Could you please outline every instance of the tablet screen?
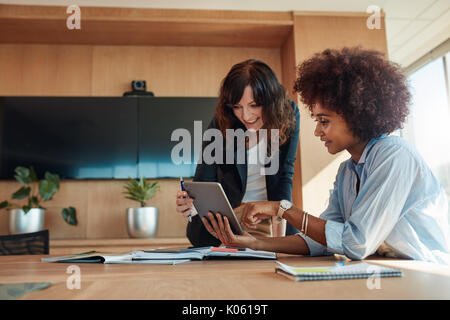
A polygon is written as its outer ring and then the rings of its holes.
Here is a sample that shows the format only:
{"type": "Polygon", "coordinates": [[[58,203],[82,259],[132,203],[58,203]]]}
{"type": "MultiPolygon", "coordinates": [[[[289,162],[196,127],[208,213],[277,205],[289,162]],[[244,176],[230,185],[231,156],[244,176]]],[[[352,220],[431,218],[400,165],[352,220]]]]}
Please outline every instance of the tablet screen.
{"type": "Polygon", "coordinates": [[[216,182],[189,182],[185,181],[184,186],[190,197],[194,199],[194,205],[201,217],[207,217],[209,211],[216,213],[220,213],[228,218],[232,230],[235,235],[243,235],[243,230],[232,208],[220,183],[216,182]]]}

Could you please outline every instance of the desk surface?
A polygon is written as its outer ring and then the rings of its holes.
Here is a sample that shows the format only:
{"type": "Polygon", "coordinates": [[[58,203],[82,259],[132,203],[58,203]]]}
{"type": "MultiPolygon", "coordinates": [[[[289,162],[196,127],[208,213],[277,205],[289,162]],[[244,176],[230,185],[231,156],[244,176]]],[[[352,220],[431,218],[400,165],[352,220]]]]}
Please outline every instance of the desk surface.
{"type": "MultiPolygon", "coordinates": [[[[81,289],[67,289],[66,282],[70,274],[66,272],[70,264],[54,263],[43,263],[40,255],[27,255],[25,256],[0,256],[0,283],[52,282],[51,286],[45,289],[27,294],[20,299],[174,299],[204,300],[217,299],[277,300],[318,299],[450,299],[450,267],[435,265],[417,261],[398,260],[370,257],[366,262],[401,268],[404,272],[403,277],[389,278],[381,278],[379,289],[368,289],[368,279],[337,280],[302,282],[296,282],[274,272],[276,261],[252,260],[229,260],[195,261],[172,266],[156,265],[78,264],[81,271],[81,289]]],[[[278,260],[289,265],[304,266],[329,266],[335,263],[334,257],[306,257],[290,255],[278,255],[278,260]]],[[[81,247],[99,251],[98,247],[83,243],[81,247]]],[[[164,247],[179,247],[178,243],[163,242],[164,247]]],[[[67,246],[67,254],[73,253],[73,248],[78,246],[67,246]]],[[[59,256],[65,249],[61,245],[57,250],[59,256]]],[[[155,247],[161,247],[161,242],[154,242],[155,247]]],[[[124,248],[116,243],[120,250],[124,248]]]]}

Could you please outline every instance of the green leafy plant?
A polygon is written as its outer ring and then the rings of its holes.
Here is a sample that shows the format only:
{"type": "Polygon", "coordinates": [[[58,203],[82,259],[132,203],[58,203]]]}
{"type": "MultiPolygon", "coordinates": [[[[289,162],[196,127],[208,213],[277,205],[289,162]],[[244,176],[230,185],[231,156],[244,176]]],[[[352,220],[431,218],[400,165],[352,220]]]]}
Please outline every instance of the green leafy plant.
{"type": "MultiPolygon", "coordinates": [[[[32,208],[36,208],[47,209],[41,205],[41,202],[50,201],[59,189],[59,182],[60,180],[59,175],[46,172],[44,179],[38,180],[36,173],[33,167],[28,168],[19,166],[15,170],[15,179],[24,185],[18,190],[12,194],[12,199],[19,200],[27,198],[28,202],[22,206],[6,201],[6,200],[0,203],[0,209],[4,209],[9,210],[13,208],[19,208],[23,210],[26,215],[32,208]]],[[[72,207],[63,208],[61,213],[64,220],[70,225],[78,225],[76,214],[76,210],[72,207]]]]}
{"type": "Polygon", "coordinates": [[[140,203],[141,207],[145,207],[147,201],[153,197],[155,193],[159,188],[159,182],[157,181],[152,183],[152,182],[147,181],[141,177],[139,180],[135,179],[130,179],[124,186],[125,191],[123,193],[127,195],[126,198],[136,201],[140,203]]]}

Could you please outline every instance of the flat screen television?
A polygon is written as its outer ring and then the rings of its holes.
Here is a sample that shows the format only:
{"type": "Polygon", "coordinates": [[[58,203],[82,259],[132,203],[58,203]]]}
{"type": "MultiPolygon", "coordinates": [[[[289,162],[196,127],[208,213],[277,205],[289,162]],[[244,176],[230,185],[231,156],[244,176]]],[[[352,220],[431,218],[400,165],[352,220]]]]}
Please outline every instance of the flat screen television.
{"type": "Polygon", "coordinates": [[[171,133],[178,128],[186,128],[194,138],[194,121],[202,121],[204,130],[212,118],[218,98],[188,97],[10,97],[0,97],[0,179],[14,179],[14,169],[18,166],[33,166],[39,177],[47,171],[59,174],[62,179],[100,179],[153,178],[192,177],[195,172],[196,162],[192,143],[192,163],[176,164],[172,162],[171,151],[178,141],[171,141],[171,133]]]}

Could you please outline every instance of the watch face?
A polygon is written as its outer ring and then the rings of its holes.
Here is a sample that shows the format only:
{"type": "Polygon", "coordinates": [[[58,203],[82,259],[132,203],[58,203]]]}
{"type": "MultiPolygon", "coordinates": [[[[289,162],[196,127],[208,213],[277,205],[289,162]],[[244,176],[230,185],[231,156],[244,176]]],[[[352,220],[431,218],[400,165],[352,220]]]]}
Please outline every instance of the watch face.
{"type": "Polygon", "coordinates": [[[291,208],[292,207],[292,203],[290,201],[286,200],[282,200],[280,201],[280,205],[283,209],[287,210],[291,208]]]}

